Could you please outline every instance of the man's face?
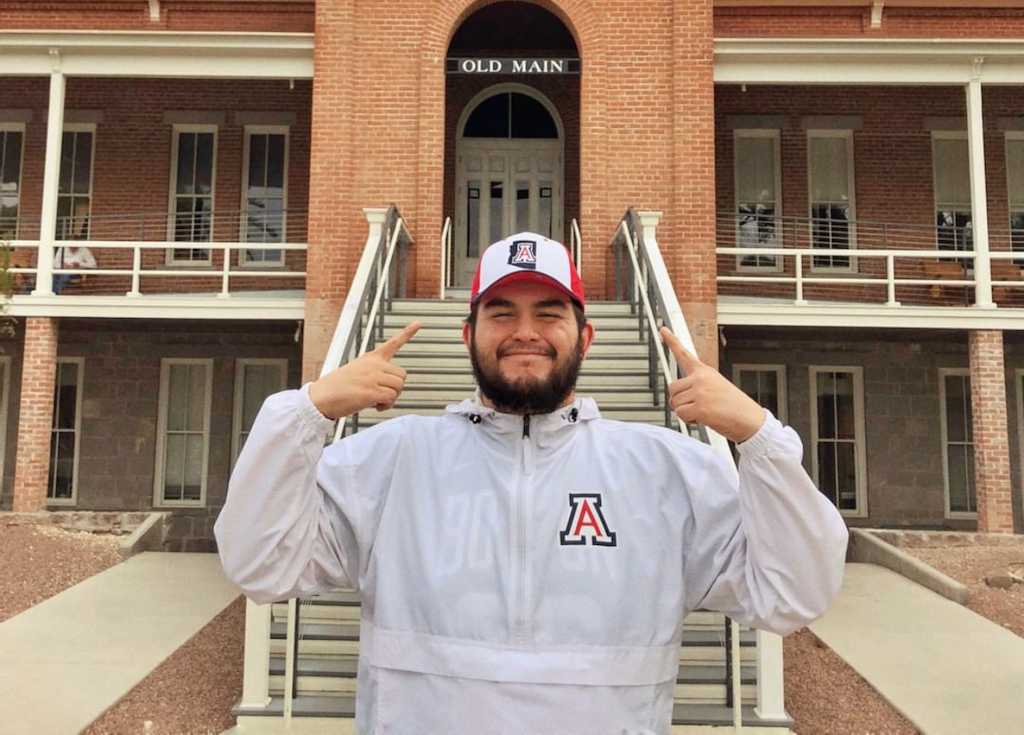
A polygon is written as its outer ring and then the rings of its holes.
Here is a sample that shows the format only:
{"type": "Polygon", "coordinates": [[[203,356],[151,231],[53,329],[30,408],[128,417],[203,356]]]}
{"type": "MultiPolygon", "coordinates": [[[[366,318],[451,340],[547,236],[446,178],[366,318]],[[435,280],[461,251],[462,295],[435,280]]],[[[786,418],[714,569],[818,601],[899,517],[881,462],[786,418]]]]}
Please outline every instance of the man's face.
{"type": "Polygon", "coordinates": [[[501,411],[521,414],[548,413],[565,404],[572,396],[581,363],[593,339],[593,327],[589,324],[579,329],[570,298],[558,289],[541,283],[514,282],[496,287],[486,294],[478,309],[475,328],[467,324],[463,329],[463,339],[469,349],[475,376],[483,394],[501,411]]]}

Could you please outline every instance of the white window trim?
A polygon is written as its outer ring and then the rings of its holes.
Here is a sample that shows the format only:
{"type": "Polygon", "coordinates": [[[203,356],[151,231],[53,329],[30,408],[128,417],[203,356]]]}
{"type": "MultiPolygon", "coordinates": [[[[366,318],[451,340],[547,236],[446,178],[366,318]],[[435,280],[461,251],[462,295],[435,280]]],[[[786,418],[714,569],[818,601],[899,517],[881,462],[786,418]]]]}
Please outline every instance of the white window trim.
{"type": "Polygon", "coordinates": [[[10,392],[12,359],[9,355],[0,355],[0,367],[3,371],[3,376],[0,382],[0,389],[3,393],[0,399],[0,488],[2,488],[6,465],[6,444],[9,415],[9,396],[10,392]]]}
{"type": "MultiPolygon", "coordinates": [[[[247,189],[250,158],[250,134],[282,134],[284,138],[283,185],[282,201],[283,213],[282,219],[283,243],[287,243],[288,195],[288,186],[290,158],[290,125],[245,125],[243,131],[243,157],[241,180],[241,194],[239,224],[239,242],[247,242],[247,225],[245,215],[248,203],[247,189]]],[[[238,263],[240,267],[251,268],[284,268],[286,251],[281,250],[279,261],[251,261],[246,259],[244,248],[238,254],[238,263]]]]}
{"type": "MultiPolygon", "coordinates": [[[[774,156],[776,207],[775,218],[780,221],[783,216],[782,177],[781,164],[781,130],[774,128],[738,128],[733,130],[733,182],[734,186],[732,216],[735,220],[738,214],[740,173],[736,142],[741,138],[769,138],[773,140],[774,156]]],[[[775,266],[758,266],[742,265],[742,259],[747,256],[738,253],[735,260],[735,272],[772,273],[780,273],[784,271],[784,256],[775,256],[775,266]]],[[[733,243],[740,248],[739,223],[737,219],[734,223],[733,243]]],[[[782,222],[777,222],[777,240],[780,247],[782,246],[782,222]]]]}
{"type": "MultiPolygon", "coordinates": [[[[96,157],[97,133],[97,123],[66,123],[63,128],[63,132],[69,132],[73,133],[84,132],[92,133],[91,143],[90,160],[90,173],[88,194],[89,204],[89,209],[86,216],[89,222],[89,239],[91,239],[92,208],[93,200],[96,157]]],[[[61,196],[73,196],[71,195],[62,195],[58,194],[58,202],[61,196]]]]}
{"type": "Polygon", "coordinates": [[[205,247],[196,247],[197,243],[185,243],[177,248],[173,247],[166,250],[166,264],[178,267],[211,267],[213,250],[212,239],[215,231],[217,167],[219,129],[217,125],[203,124],[172,124],[172,135],[170,175],[168,191],[167,240],[173,243],[175,230],[175,218],[177,167],[180,133],[213,133],[213,144],[211,174],[211,211],[210,222],[211,242],[205,247]],[[174,259],[174,250],[186,248],[191,249],[208,249],[208,257],[205,261],[174,259]]]}
{"type": "Polygon", "coordinates": [[[285,390],[288,380],[288,358],[239,358],[235,361],[234,400],[232,430],[232,444],[231,463],[232,469],[240,451],[240,434],[242,427],[243,393],[244,387],[244,370],[246,366],[255,365],[278,365],[281,369],[281,384],[279,390],[285,390]]]}
{"type": "MultiPolygon", "coordinates": [[[[843,138],[846,142],[847,168],[848,172],[847,181],[850,214],[849,223],[849,249],[856,249],[856,223],[857,219],[856,208],[854,138],[854,131],[850,129],[807,129],[805,138],[807,181],[808,241],[813,247],[813,223],[809,220],[813,219],[812,206],[813,208],[811,177],[812,173],[811,156],[811,138],[843,138]]],[[[814,256],[811,256],[809,265],[811,273],[857,273],[857,257],[850,254],[848,267],[828,266],[814,266],[814,256]]],[[[823,256],[828,253],[823,251],[823,256]]]]}
{"type": "MultiPolygon", "coordinates": [[[[49,498],[49,483],[48,481],[46,504],[54,506],[75,506],[78,502],[77,494],[79,474],[82,410],[82,404],[84,389],[84,357],[58,357],[56,363],[56,373],[55,394],[59,383],[59,372],[61,364],[75,364],[77,368],[77,380],[76,403],[75,440],[71,498],[49,498]]],[[[53,418],[51,413],[51,424],[50,437],[52,442],[53,427],[52,429],[53,418]]]]}
{"type": "MultiPolygon", "coordinates": [[[[1024,142],[1024,131],[1005,131],[1004,146],[1004,166],[1006,170],[1007,182],[1006,180],[1007,192],[1008,220],[1012,227],[1012,217],[1015,212],[1024,212],[1024,201],[1016,203],[1012,202],[1009,197],[1010,185],[1010,174],[1011,168],[1009,164],[1009,141],[1024,142]]],[[[1021,172],[1020,176],[1024,177],[1024,172],[1021,172]]]]}
{"type": "Polygon", "coordinates": [[[0,121],[0,131],[7,132],[16,132],[21,133],[21,145],[19,165],[18,196],[18,213],[15,225],[15,235],[14,239],[20,239],[20,229],[22,217],[22,201],[24,170],[26,139],[26,123],[22,122],[6,122],[0,121]]]}
{"type": "Polygon", "coordinates": [[[740,387],[740,372],[745,371],[774,372],[777,378],[779,413],[776,417],[784,424],[788,424],[788,403],[786,379],[786,366],[782,364],[737,363],[732,366],[732,379],[735,386],[740,387]]]}
{"type": "Polygon", "coordinates": [[[942,466],[944,493],[944,518],[949,519],[977,519],[977,512],[951,511],[948,469],[948,426],[946,412],[946,401],[945,380],[947,376],[957,375],[970,377],[970,370],[966,368],[938,368],[941,434],[942,466]]]}
{"type": "Polygon", "coordinates": [[[809,369],[809,394],[811,426],[811,441],[812,475],[815,485],[819,485],[819,472],[817,455],[818,425],[816,383],[817,374],[823,372],[851,372],[854,377],[854,404],[855,452],[857,467],[857,510],[839,510],[842,516],[850,518],[864,518],[868,516],[867,492],[866,439],[864,416],[864,399],[863,366],[811,365],[809,369]]]}
{"type": "Polygon", "coordinates": [[[210,441],[210,430],[214,360],[210,358],[161,358],[158,421],[153,496],[153,507],[205,507],[206,503],[210,441]],[[203,457],[201,475],[201,491],[199,500],[164,500],[163,495],[165,475],[164,459],[166,440],[166,424],[168,416],[169,383],[170,369],[172,365],[195,365],[206,365],[206,373],[203,430],[203,457]]]}
{"type": "MultiPolygon", "coordinates": [[[[931,219],[934,230],[934,248],[939,251],[939,230],[935,223],[937,214],[940,208],[936,175],[937,171],[935,149],[935,142],[941,140],[961,140],[967,142],[967,132],[962,130],[932,130],[931,135],[932,180],[933,190],[933,206],[931,219]]],[[[973,218],[972,202],[967,202],[968,209],[972,211],[973,218]]],[[[973,265],[968,265],[968,272],[973,271],[973,265]]],[[[963,203],[952,203],[958,207],[963,203]]]]}

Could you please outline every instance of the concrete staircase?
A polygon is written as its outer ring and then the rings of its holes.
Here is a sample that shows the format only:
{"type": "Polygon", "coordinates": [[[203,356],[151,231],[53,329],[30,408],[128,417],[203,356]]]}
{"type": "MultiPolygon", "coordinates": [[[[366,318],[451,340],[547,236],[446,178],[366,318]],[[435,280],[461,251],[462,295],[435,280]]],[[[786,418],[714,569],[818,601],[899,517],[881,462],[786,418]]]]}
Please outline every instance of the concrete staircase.
{"type": "MultiPolygon", "coordinates": [[[[473,395],[474,383],[466,350],[461,341],[461,325],[468,312],[466,301],[396,300],[384,319],[385,339],[417,318],[424,326],[394,361],[410,373],[397,407],[387,412],[365,411],[347,430],[357,430],[404,413],[440,414],[446,405],[473,395]]],[[[355,592],[339,592],[301,601],[293,716],[309,723],[323,719],[323,726],[354,717],[359,638],[359,598],[355,592]]],[[[666,425],[664,403],[655,399],[664,395],[663,380],[650,384],[647,344],[640,339],[638,319],[627,303],[591,302],[586,310],[596,329],[596,339],[582,369],[578,392],[595,397],[604,417],[666,425]]],[[[673,718],[674,732],[693,732],[692,726],[732,726],[732,711],[729,706],[725,619],[718,613],[696,612],[687,617],[680,653],[673,718]]],[[[281,717],[284,707],[287,603],[273,605],[269,667],[271,700],[263,715],[281,717]]],[[[757,701],[756,632],[744,629],[741,633],[741,675],[745,725],[787,728],[788,722],[761,722],[753,710],[757,701]]]]}

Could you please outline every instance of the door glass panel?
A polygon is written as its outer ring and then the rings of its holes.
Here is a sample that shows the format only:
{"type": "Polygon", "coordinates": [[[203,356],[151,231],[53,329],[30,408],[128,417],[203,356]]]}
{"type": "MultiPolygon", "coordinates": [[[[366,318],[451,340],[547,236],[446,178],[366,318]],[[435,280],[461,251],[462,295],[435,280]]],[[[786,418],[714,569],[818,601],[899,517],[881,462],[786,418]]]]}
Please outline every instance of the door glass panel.
{"type": "Polygon", "coordinates": [[[529,181],[517,181],[516,187],[515,222],[512,228],[516,231],[524,231],[530,229],[529,215],[530,205],[530,185],[529,181]]]}
{"type": "Polygon", "coordinates": [[[490,203],[489,207],[490,229],[490,242],[492,243],[502,239],[504,236],[504,225],[503,221],[504,205],[504,186],[503,182],[493,180],[490,184],[490,203]]]}
{"type": "Polygon", "coordinates": [[[466,251],[466,256],[472,258],[479,257],[479,228],[481,187],[479,180],[469,181],[467,188],[467,211],[466,230],[467,234],[466,251]]]}
{"type": "Polygon", "coordinates": [[[552,221],[553,205],[553,189],[551,181],[541,181],[539,189],[539,207],[537,231],[546,237],[552,237],[552,233],[553,225],[552,221]]]}

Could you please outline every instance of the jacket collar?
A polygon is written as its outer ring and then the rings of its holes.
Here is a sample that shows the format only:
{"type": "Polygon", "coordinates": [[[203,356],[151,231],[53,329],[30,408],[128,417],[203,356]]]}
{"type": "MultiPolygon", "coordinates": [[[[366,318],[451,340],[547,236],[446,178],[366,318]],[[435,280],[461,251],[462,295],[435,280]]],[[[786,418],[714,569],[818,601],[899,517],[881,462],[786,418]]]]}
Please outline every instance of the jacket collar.
{"type": "MultiPolygon", "coordinates": [[[[600,418],[600,412],[594,398],[577,396],[573,402],[550,413],[544,414],[535,414],[530,416],[530,435],[539,440],[550,434],[589,420],[600,418]]],[[[471,422],[487,429],[501,433],[522,433],[524,420],[522,415],[502,413],[485,405],[480,401],[479,387],[473,397],[456,404],[447,405],[446,411],[450,414],[464,417],[471,422]]]]}

